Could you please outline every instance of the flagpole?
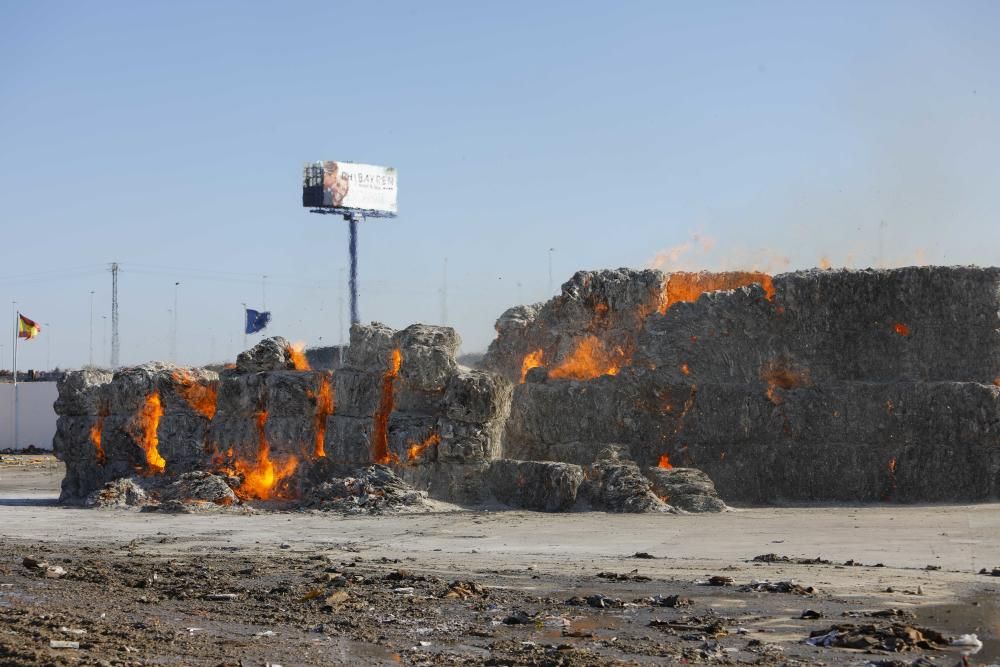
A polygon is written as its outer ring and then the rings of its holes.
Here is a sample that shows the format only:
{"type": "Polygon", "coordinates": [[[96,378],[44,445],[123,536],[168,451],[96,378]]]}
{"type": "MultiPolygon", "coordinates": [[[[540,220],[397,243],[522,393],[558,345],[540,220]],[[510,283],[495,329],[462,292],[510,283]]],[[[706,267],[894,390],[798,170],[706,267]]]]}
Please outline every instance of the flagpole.
{"type": "Polygon", "coordinates": [[[14,314],[13,343],[13,389],[14,399],[13,417],[14,431],[12,447],[16,450],[18,446],[19,434],[19,418],[18,409],[19,405],[18,396],[17,373],[17,339],[19,314],[16,308],[16,301],[11,303],[14,314]]]}

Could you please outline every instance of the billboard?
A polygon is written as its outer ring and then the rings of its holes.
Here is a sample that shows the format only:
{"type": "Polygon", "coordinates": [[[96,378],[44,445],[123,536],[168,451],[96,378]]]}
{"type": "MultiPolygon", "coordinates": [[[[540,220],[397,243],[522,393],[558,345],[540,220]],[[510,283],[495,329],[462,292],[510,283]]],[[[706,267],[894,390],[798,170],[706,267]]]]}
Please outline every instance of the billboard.
{"type": "Polygon", "coordinates": [[[306,164],[304,169],[302,199],[303,206],[311,208],[340,209],[363,212],[375,216],[390,216],[397,214],[397,177],[395,168],[340,161],[323,161],[306,164]]]}

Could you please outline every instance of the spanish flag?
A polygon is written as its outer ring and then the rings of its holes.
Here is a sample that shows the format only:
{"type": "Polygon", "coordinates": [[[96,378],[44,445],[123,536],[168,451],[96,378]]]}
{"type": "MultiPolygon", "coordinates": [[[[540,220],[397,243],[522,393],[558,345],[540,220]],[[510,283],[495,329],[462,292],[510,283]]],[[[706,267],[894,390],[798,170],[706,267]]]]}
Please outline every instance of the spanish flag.
{"type": "Polygon", "coordinates": [[[37,336],[41,330],[40,326],[36,322],[18,313],[18,330],[17,337],[29,340],[37,336]]]}

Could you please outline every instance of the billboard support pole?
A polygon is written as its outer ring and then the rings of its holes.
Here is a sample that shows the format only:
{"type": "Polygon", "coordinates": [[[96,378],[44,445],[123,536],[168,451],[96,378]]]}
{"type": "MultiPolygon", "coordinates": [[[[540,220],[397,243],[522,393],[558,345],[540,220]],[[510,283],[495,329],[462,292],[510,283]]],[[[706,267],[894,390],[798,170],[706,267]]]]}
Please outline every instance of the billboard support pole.
{"type": "Polygon", "coordinates": [[[350,301],[351,323],[352,325],[360,323],[358,308],[357,269],[357,224],[361,215],[356,213],[349,213],[344,216],[349,223],[350,283],[350,301]]]}

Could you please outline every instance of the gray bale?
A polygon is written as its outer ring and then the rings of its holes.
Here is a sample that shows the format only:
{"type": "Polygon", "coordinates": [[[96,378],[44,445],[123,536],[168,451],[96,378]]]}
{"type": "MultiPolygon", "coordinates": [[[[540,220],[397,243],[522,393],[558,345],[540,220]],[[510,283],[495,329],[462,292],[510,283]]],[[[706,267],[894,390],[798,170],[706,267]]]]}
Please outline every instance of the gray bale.
{"type": "Polygon", "coordinates": [[[383,372],[378,372],[348,368],[341,368],[334,376],[336,410],[337,414],[353,417],[370,417],[377,410],[381,397],[383,372]]]}
{"type": "Polygon", "coordinates": [[[646,468],[644,474],[652,483],[652,492],[665,502],[680,510],[697,513],[712,512],[721,512],[727,509],[725,504],[719,496],[712,481],[703,471],[691,468],[656,468],[646,468]]]}
{"type": "Polygon", "coordinates": [[[290,344],[284,337],[276,336],[262,340],[250,349],[239,353],[236,362],[236,372],[241,373],[253,373],[265,371],[288,370],[294,370],[294,365],[289,350],[290,344]]]}
{"type": "Polygon", "coordinates": [[[325,447],[327,458],[336,463],[363,465],[371,463],[373,458],[371,441],[372,423],[371,418],[360,418],[336,414],[327,420],[327,426],[325,434],[325,447]]]}
{"type": "Polygon", "coordinates": [[[651,481],[644,476],[638,466],[632,461],[620,459],[615,447],[604,451],[599,459],[586,469],[585,477],[580,489],[580,496],[593,509],[619,513],[669,512],[672,508],[653,492],[651,481]]]}
{"type": "Polygon", "coordinates": [[[264,375],[264,404],[270,417],[296,417],[308,419],[316,413],[317,398],[323,379],[331,377],[328,373],[321,371],[276,371],[264,375]]]}
{"type": "Polygon", "coordinates": [[[469,505],[480,504],[488,500],[489,490],[484,484],[484,476],[488,463],[478,462],[469,464],[430,462],[420,465],[402,467],[399,472],[405,481],[415,488],[426,491],[431,498],[447,502],[469,505]]]}
{"type": "Polygon", "coordinates": [[[400,378],[405,386],[415,390],[427,392],[440,392],[444,390],[448,381],[457,371],[455,356],[461,341],[454,329],[450,327],[415,324],[394,334],[394,341],[402,355],[402,364],[400,370],[400,378]]]}
{"type": "Polygon", "coordinates": [[[394,413],[388,419],[388,443],[389,451],[396,456],[401,464],[408,465],[417,465],[437,461],[438,453],[438,445],[434,444],[439,437],[438,418],[432,415],[417,415],[394,413]],[[413,454],[411,459],[411,449],[413,454]]]}
{"type": "Polygon", "coordinates": [[[446,414],[451,420],[473,423],[485,423],[504,419],[509,415],[513,385],[500,375],[482,371],[469,370],[456,373],[449,380],[443,402],[447,407],[446,414]]]}
{"type": "Polygon", "coordinates": [[[437,457],[442,461],[461,463],[469,463],[497,459],[502,455],[502,434],[500,429],[502,425],[499,421],[494,424],[473,423],[442,418],[440,422],[440,441],[437,457]]]}
{"type": "Polygon", "coordinates": [[[583,471],[581,467],[564,463],[502,459],[491,462],[485,473],[486,483],[497,500],[512,507],[538,511],[553,512],[569,511],[577,500],[577,492],[583,480],[583,471]]]}
{"type": "Polygon", "coordinates": [[[373,322],[367,325],[353,324],[350,330],[350,345],[347,351],[346,365],[353,368],[371,370],[383,373],[387,366],[390,355],[397,343],[394,339],[395,331],[389,327],[377,322],[373,322]]]}
{"type": "Polygon", "coordinates": [[[216,419],[237,415],[244,416],[254,414],[264,406],[267,396],[267,373],[249,373],[245,374],[224,374],[219,384],[216,419]]]}
{"type": "Polygon", "coordinates": [[[95,415],[100,411],[106,385],[112,380],[113,372],[106,370],[90,370],[68,371],[57,383],[58,396],[53,406],[57,416],[72,416],[95,415]]]}

